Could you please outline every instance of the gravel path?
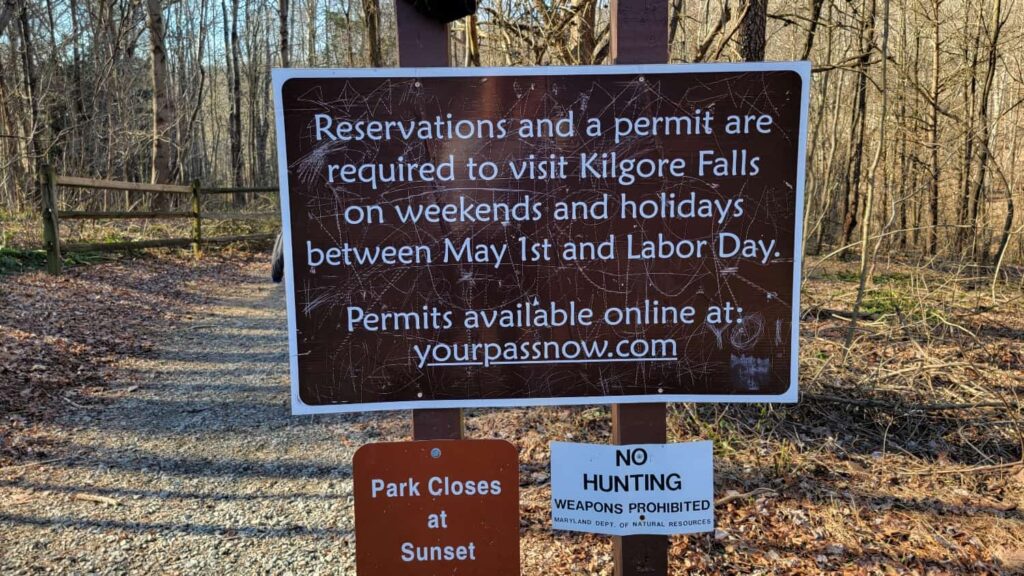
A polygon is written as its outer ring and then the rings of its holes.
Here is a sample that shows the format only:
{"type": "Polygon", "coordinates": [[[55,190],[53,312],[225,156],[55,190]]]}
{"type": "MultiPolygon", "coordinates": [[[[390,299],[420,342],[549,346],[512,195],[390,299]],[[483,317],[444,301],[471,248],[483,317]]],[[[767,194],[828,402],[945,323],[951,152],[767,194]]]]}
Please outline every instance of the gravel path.
{"type": "Polygon", "coordinates": [[[192,321],[166,335],[151,358],[130,360],[129,372],[138,381],[118,384],[109,392],[117,398],[105,405],[75,408],[50,426],[64,444],[55,462],[0,470],[0,574],[53,573],[354,573],[350,464],[353,450],[391,425],[401,426],[403,415],[378,416],[293,417],[288,412],[287,353],[283,288],[264,281],[261,270],[251,270],[246,282],[220,289],[209,304],[193,312],[192,321]],[[81,499],[91,497],[112,498],[117,504],[81,499]]]}

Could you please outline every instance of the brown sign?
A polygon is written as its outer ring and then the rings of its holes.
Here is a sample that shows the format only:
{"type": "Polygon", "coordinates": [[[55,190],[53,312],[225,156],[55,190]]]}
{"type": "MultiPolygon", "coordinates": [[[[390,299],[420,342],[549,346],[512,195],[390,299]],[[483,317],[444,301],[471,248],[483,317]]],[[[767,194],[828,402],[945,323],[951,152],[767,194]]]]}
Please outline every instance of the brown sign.
{"type": "Polygon", "coordinates": [[[502,440],[444,440],[370,444],[362,446],[353,459],[357,570],[363,575],[467,575],[502,576],[519,574],[518,454],[514,445],[502,440]]]}
{"type": "Polygon", "coordinates": [[[286,251],[294,413],[406,408],[657,401],[795,401],[803,167],[809,71],[807,62],[727,65],[586,67],[515,69],[275,70],[279,156],[286,251]]]}

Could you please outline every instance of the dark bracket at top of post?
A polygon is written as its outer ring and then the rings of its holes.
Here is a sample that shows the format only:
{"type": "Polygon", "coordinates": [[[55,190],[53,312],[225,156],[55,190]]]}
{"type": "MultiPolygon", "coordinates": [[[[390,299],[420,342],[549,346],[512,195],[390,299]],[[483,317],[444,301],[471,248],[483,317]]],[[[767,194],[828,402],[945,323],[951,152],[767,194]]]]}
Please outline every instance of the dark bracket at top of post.
{"type": "Polygon", "coordinates": [[[667,63],[669,54],[668,35],[668,0],[611,0],[610,43],[610,56],[613,64],[650,64],[667,63]]]}
{"type": "Polygon", "coordinates": [[[405,0],[395,0],[396,13],[398,57],[400,67],[440,67],[447,66],[449,62],[449,37],[447,24],[432,19],[418,11],[411,3],[405,0]]]}
{"type": "MultiPolygon", "coordinates": [[[[449,40],[447,24],[432,19],[418,11],[411,3],[405,0],[395,0],[397,29],[398,58],[400,67],[426,67],[447,66],[449,57],[449,40]]],[[[462,409],[424,409],[413,411],[413,438],[417,440],[462,439],[464,430],[462,409]]]]}

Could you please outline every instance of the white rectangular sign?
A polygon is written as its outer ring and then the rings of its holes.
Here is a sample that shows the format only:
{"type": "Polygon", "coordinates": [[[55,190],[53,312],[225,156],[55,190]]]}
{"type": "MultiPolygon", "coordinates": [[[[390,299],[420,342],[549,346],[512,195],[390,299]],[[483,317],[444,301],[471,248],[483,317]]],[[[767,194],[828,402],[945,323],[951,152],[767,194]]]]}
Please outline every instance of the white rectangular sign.
{"type": "Polygon", "coordinates": [[[619,536],[645,534],[668,535],[714,531],[713,449],[711,440],[696,442],[668,444],[614,445],[551,442],[552,521],[554,529],[606,534],[619,536]]]}

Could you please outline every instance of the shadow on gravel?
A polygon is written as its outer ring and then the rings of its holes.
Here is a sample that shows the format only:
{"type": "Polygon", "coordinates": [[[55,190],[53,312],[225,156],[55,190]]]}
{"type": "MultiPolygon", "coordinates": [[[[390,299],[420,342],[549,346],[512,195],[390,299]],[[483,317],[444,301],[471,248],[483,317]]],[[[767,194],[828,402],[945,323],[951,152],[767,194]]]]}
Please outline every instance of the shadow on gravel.
{"type": "Polygon", "coordinates": [[[93,471],[97,469],[137,472],[145,474],[169,474],[190,477],[215,477],[295,479],[323,478],[346,479],[351,478],[351,466],[347,464],[327,465],[314,461],[261,461],[225,458],[207,458],[169,457],[163,454],[152,453],[136,450],[129,452],[120,452],[97,450],[93,447],[71,445],[69,451],[80,451],[82,456],[63,461],[60,466],[66,469],[83,469],[93,471]]]}
{"type": "MultiPolygon", "coordinates": [[[[174,436],[190,435],[186,442],[221,442],[215,436],[230,433],[244,434],[262,438],[266,437],[266,431],[287,428],[297,429],[319,426],[329,423],[345,423],[353,421],[356,416],[345,414],[323,415],[291,415],[287,390],[277,394],[263,398],[240,400],[226,397],[222,400],[161,400],[151,399],[136,401],[132,404],[134,411],[128,410],[120,414],[96,416],[79,415],[74,422],[74,428],[108,431],[128,439],[144,437],[150,439],[158,435],[174,436]]],[[[219,391],[219,386],[209,389],[219,391]]]]}
{"type": "MultiPolygon", "coordinates": [[[[205,393],[214,392],[230,394],[268,394],[268,386],[260,385],[211,383],[204,383],[202,384],[188,384],[188,391],[194,393],[205,393]]],[[[230,376],[233,371],[229,369],[212,369],[198,369],[174,371],[183,378],[220,377],[230,376]]],[[[289,394],[288,381],[282,376],[280,385],[276,391],[281,398],[287,398],[289,394]]],[[[165,386],[172,386],[172,384],[165,384],[165,386]]]]}
{"type": "MultiPolygon", "coordinates": [[[[30,482],[15,480],[0,480],[0,487],[4,487],[69,494],[86,493],[111,497],[117,499],[136,497],[157,499],[162,501],[173,500],[201,500],[206,502],[247,501],[337,500],[339,496],[335,494],[304,492],[290,492],[286,494],[250,493],[246,494],[165,490],[151,490],[122,487],[115,488],[86,485],[80,486],[41,482],[30,482]]],[[[335,475],[337,479],[347,478],[347,474],[343,476],[335,475]]]]}
{"type": "Polygon", "coordinates": [[[177,534],[216,536],[235,538],[255,538],[259,539],[288,538],[305,535],[324,537],[344,538],[352,536],[351,530],[316,528],[294,524],[278,527],[230,526],[190,523],[146,522],[130,522],[114,520],[90,519],[67,517],[43,518],[34,516],[0,513],[0,523],[23,524],[52,528],[75,528],[87,530],[103,529],[107,530],[114,529],[139,533],[158,532],[162,535],[177,534]]]}
{"type": "MultiPolygon", "coordinates": [[[[195,348],[185,349],[164,348],[161,356],[162,360],[173,361],[204,363],[211,362],[210,358],[215,357],[216,364],[226,364],[243,363],[247,365],[262,364],[281,365],[287,367],[287,356],[285,351],[275,352],[253,352],[249,351],[229,352],[218,351],[214,354],[206,351],[208,347],[217,345],[216,338],[211,338],[197,344],[195,348]]],[[[176,370],[161,371],[161,374],[175,374],[176,370]]]]}

